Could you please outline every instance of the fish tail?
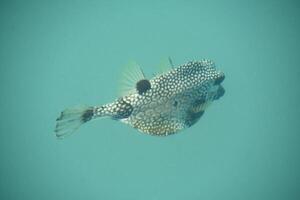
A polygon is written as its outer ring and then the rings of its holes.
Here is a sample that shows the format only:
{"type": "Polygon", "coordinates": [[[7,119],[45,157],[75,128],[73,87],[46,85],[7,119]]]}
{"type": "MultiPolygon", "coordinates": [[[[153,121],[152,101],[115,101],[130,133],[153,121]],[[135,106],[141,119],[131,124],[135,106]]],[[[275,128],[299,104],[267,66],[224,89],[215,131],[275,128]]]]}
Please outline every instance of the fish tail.
{"type": "Polygon", "coordinates": [[[70,108],[63,110],[60,115],[56,120],[57,121],[55,129],[55,133],[57,137],[57,138],[61,139],[73,133],[83,124],[89,121],[95,117],[95,109],[98,107],[86,106],[82,106],[78,107],[70,108]]]}
{"type": "Polygon", "coordinates": [[[101,117],[111,117],[114,119],[120,119],[128,116],[129,114],[128,112],[132,110],[130,106],[125,103],[121,101],[118,105],[122,103],[123,103],[121,109],[116,109],[116,105],[115,103],[107,104],[99,106],[81,106],[65,109],[56,120],[55,135],[60,139],[72,134],[73,133],[83,124],[93,119],[101,117]]]}

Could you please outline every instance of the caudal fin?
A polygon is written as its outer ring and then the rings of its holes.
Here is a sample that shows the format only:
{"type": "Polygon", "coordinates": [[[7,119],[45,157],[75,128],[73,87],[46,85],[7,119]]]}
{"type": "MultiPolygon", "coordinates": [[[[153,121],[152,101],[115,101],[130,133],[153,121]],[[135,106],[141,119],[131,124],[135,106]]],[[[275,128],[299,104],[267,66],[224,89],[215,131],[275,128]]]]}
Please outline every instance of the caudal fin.
{"type": "Polygon", "coordinates": [[[94,115],[94,108],[89,106],[83,106],[79,107],[71,108],[65,110],[61,112],[61,115],[56,119],[57,123],[56,126],[55,131],[57,138],[61,139],[73,133],[83,124],[88,121],[92,119],[94,115]]]}

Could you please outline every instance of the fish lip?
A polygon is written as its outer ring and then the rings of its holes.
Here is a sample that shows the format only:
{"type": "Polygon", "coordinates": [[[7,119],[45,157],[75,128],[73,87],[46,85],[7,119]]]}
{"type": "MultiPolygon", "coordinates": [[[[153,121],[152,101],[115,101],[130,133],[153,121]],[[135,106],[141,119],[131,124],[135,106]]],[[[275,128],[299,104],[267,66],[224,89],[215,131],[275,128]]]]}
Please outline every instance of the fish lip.
{"type": "Polygon", "coordinates": [[[223,86],[221,85],[220,85],[217,91],[217,93],[215,99],[216,100],[220,99],[223,95],[224,97],[225,91],[225,90],[223,86]]]}

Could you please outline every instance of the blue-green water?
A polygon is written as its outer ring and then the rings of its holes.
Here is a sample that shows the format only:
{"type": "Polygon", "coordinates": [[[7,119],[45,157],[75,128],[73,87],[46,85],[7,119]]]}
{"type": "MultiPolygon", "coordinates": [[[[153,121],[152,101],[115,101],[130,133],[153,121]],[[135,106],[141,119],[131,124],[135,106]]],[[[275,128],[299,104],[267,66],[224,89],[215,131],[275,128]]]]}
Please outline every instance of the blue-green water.
{"type": "Polygon", "coordinates": [[[222,199],[235,200],[300,199],[299,102],[300,93],[299,84],[300,70],[299,63],[300,43],[299,2],[281,1],[88,1],[0,1],[0,85],[1,89],[0,166],[0,200],[51,200],[88,199],[127,200],[222,199]],[[73,135],[63,140],[56,140],[53,131],[56,118],[64,108],[80,104],[97,105],[112,101],[117,96],[118,78],[123,67],[129,60],[136,60],[148,74],[154,73],[161,59],[170,55],[175,65],[181,64],[193,59],[211,58],[226,75],[224,83],[226,95],[212,105],[196,125],[178,134],[164,138],[145,135],[126,125],[109,119],[96,120],[83,126],[73,135]]]}

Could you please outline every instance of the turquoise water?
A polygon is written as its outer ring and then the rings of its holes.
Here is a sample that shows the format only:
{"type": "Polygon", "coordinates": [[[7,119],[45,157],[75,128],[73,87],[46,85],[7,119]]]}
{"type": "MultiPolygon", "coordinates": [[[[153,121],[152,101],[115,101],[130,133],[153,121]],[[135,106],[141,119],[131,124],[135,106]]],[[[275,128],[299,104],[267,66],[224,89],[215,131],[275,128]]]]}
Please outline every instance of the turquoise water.
{"type": "Polygon", "coordinates": [[[299,118],[299,78],[300,74],[299,61],[300,43],[299,2],[283,1],[142,1],[37,1],[1,1],[0,6],[1,33],[0,60],[1,113],[0,142],[0,199],[60,200],[79,199],[134,200],[214,199],[231,200],[300,199],[299,118]],[[166,138],[146,136],[126,125],[109,119],[96,120],[83,126],[73,135],[63,140],[57,140],[53,132],[56,118],[64,108],[80,104],[97,105],[112,101],[117,95],[119,74],[129,60],[136,60],[148,75],[155,73],[160,60],[171,55],[175,66],[193,59],[211,58],[226,75],[224,85],[226,93],[220,100],[215,102],[196,125],[178,134],[166,138]]]}

